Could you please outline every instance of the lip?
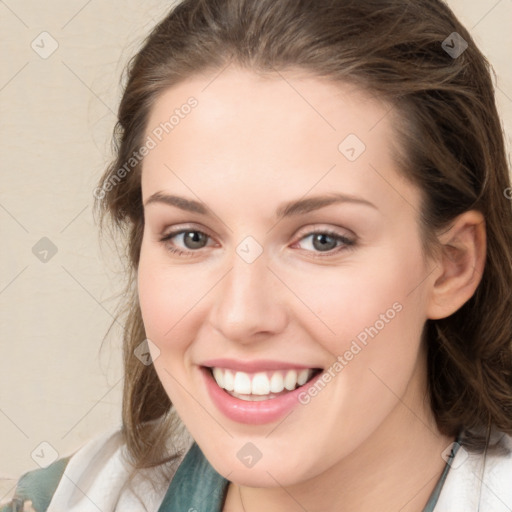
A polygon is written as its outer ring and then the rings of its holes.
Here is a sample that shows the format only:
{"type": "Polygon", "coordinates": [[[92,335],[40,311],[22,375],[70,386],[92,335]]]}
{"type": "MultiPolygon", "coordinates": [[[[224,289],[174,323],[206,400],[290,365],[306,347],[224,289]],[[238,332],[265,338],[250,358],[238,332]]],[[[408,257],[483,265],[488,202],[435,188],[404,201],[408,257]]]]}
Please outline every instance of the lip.
{"type": "MultiPolygon", "coordinates": [[[[320,372],[308,382],[292,391],[272,399],[257,401],[246,401],[234,397],[218,386],[210,372],[209,368],[205,367],[200,367],[210,398],[219,411],[231,420],[239,423],[255,425],[261,425],[275,422],[291,411],[295,407],[301,404],[298,399],[299,394],[312,385],[324,372],[320,372]]],[[[310,368],[301,366],[289,366],[289,368],[310,368]]],[[[268,365],[264,368],[268,369],[268,365]]]]}
{"type": "Polygon", "coordinates": [[[216,367],[249,373],[252,373],[266,371],[272,371],[294,369],[303,369],[318,368],[316,367],[306,366],[299,364],[295,364],[288,362],[283,362],[272,360],[259,360],[247,361],[224,358],[219,358],[205,361],[199,364],[202,366],[211,367],[216,367]]]}

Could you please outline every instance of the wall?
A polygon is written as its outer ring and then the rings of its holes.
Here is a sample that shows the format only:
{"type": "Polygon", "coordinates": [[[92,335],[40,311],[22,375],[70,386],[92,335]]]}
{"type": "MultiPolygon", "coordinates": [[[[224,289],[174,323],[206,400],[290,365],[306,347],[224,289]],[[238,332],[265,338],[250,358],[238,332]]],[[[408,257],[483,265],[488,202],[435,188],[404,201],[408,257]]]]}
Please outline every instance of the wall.
{"type": "MultiPolygon", "coordinates": [[[[100,351],[103,337],[112,320],[122,280],[117,254],[107,245],[100,246],[91,210],[95,184],[110,158],[110,138],[120,93],[119,78],[127,59],[135,52],[143,37],[172,3],[159,0],[144,1],[50,0],[43,3],[32,0],[0,0],[0,31],[3,39],[0,78],[0,138],[1,148],[0,227],[2,246],[0,253],[0,315],[1,337],[0,380],[0,501],[10,493],[17,476],[59,455],[69,454],[93,436],[119,424],[121,387],[119,328],[115,329],[100,351]]],[[[512,44],[512,3],[508,0],[453,0],[449,2],[493,64],[497,74],[497,98],[506,128],[509,149],[512,130],[512,70],[510,63],[512,44]]]]}

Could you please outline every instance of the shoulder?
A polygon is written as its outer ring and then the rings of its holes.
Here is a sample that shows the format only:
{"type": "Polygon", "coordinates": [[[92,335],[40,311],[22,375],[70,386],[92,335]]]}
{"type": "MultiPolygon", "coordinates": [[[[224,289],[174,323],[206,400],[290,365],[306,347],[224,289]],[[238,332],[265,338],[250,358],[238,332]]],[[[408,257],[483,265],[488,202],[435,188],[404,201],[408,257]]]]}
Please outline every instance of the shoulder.
{"type": "Polygon", "coordinates": [[[0,507],[0,512],[9,512],[15,510],[20,512],[43,511],[47,510],[53,494],[71,457],[65,457],[57,460],[47,467],[28,472],[21,476],[17,484],[15,494],[10,502],[0,507]]]}
{"type": "Polygon", "coordinates": [[[453,510],[453,506],[457,505],[462,510],[480,510],[480,512],[509,512],[512,508],[512,436],[498,431],[496,435],[497,444],[495,450],[491,450],[486,453],[472,452],[460,446],[452,462],[434,512],[447,512],[453,510]]]}
{"type": "Polygon", "coordinates": [[[143,511],[157,511],[169,483],[162,472],[154,469],[135,471],[127,456],[125,444],[121,429],[117,428],[108,431],[92,439],[71,456],[57,460],[47,468],[35,470],[25,474],[19,480],[12,501],[0,508],[0,512],[12,511],[27,512],[97,512],[99,507],[102,511],[129,510],[134,512],[143,511]]]}
{"type": "Polygon", "coordinates": [[[78,462],[79,466],[95,468],[103,464],[97,460],[101,453],[106,460],[110,457],[113,451],[113,441],[120,441],[118,431],[109,431],[92,439],[76,452],[70,456],[61,458],[55,461],[47,467],[30,471],[22,475],[17,483],[14,495],[9,503],[2,505],[0,512],[15,510],[21,512],[43,512],[47,511],[57,489],[62,486],[63,475],[72,462],[71,466],[76,467],[78,462]]]}

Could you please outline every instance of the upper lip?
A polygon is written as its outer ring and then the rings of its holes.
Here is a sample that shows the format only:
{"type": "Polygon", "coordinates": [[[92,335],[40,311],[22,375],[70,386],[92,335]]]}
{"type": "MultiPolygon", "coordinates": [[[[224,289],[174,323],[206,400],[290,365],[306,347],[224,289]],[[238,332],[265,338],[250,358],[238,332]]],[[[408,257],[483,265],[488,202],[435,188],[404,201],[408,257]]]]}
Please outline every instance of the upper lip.
{"type": "Polygon", "coordinates": [[[250,373],[264,371],[282,370],[291,369],[304,369],[319,368],[314,366],[275,360],[253,360],[252,361],[223,358],[207,360],[201,363],[201,366],[210,367],[210,368],[215,367],[250,373]]]}

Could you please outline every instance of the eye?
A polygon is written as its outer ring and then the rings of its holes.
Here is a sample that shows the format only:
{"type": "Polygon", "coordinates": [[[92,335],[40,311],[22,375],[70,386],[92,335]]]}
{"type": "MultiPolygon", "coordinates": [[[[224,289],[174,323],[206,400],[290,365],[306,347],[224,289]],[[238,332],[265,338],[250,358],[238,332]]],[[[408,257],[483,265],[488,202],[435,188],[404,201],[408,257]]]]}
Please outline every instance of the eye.
{"type": "Polygon", "coordinates": [[[173,231],[160,238],[160,240],[170,252],[180,255],[192,255],[190,254],[206,246],[207,241],[210,237],[202,231],[190,229],[182,229],[173,231]],[[171,240],[175,238],[185,246],[185,250],[179,248],[174,246],[174,243],[171,244],[171,240]]]}
{"type": "Polygon", "coordinates": [[[325,256],[318,254],[313,255],[316,257],[324,257],[331,256],[343,250],[352,249],[355,244],[355,240],[330,230],[322,230],[316,230],[309,233],[301,238],[298,243],[311,239],[304,245],[309,246],[306,250],[318,253],[329,253],[325,256]]]}
{"type": "MultiPolygon", "coordinates": [[[[305,245],[310,247],[304,250],[315,253],[329,253],[324,256],[321,254],[315,254],[314,257],[326,257],[334,255],[343,250],[352,249],[355,244],[355,240],[330,230],[323,230],[312,231],[300,238],[299,243],[303,242],[310,239],[305,245]]],[[[160,242],[164,244],[165,248],[172,253],[182,256],[190,256],[207,246],[209,235],[199,230],[189,229],[184,228],[170,232],[160,238],[160,242]],[[176,241],[177,241],[185,248],[175,247],[176,241]],[[172,242],[173,238],[177,240],[172,242]]]]}

